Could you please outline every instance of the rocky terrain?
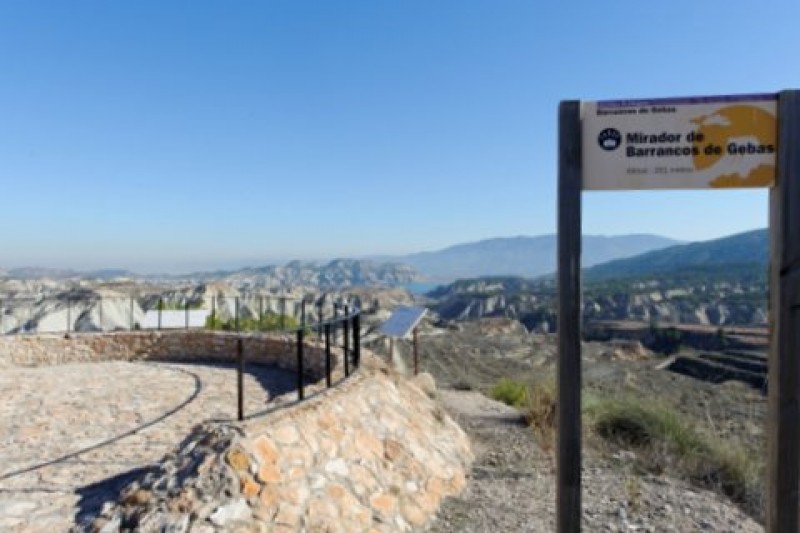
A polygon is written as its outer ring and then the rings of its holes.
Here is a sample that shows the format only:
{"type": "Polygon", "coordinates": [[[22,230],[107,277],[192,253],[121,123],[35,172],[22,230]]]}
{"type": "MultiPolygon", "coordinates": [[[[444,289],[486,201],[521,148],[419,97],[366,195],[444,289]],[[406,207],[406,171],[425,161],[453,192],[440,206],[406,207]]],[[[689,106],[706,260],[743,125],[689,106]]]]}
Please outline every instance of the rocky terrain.
{"type": "MultiPolygon", "coordinates": [[[[738,325],[751,325],[762,326],[767,323],[766,280],[715,281],[706,279],[688,280],[660,277],[655,278],[590,281],[585,282],[583,298],[583,315],[587,322],[603,320],[630,320],[661,324],[694,324],[719,326],[738,325]]],[[[554,332],[556,325],[557,294],[550,280],[529,280],[522,278],[492,277],[458,281],[430,293],[432,307],[444,318],[452,320],[470,320],[485,317],[506,317],[522,321],[528,329],[543,332],[554,332]]]]}
{"type": "Polygon", "coordinates": [[[398,305],[412,303],[412,297],[405,289],[368,286],[327,289],[316,287],[297,287],[290,289],[271,289],[227,281],[213,281],[201,283],[128,280],[107,281],[80,279],[9,280],[0,281],[0,333],[11,334],[15,333],[128,330],[143,327],[146,313],[159,310],[174,311],[202,309],[213,313],[220,322],[232,321],[237,316],[244,322],[268,315],[288,317],[298,323],[302,321],[313,323],[343,312],[346,304],[366,310],[380,320],[388,317],[389,310],[398,305]]]}
{"type": "MultiPolygon", "coordinates": [[[[477,457],[465,495],[446,501],[433,531],[485,531],[491,529],[522,531],[550,531],[554,530],[555,490],[553,442],[536,436],[519,411],[487,398],[496,382],[506,377],[523,383],[542,384],[554,378],[556,351],[554,335],[529,334],[517,320],[496,318],[449,324],[447,329],[429,319],[422,327],[420,338],[421,370],[432,373],[439,386],[439,396],[446,408],[470,435],[477,457]]],[[[721,488],[681,476],[677,469],[652,470],[638,461],[639,448],[603,441],[587,425],[584,440],[584,499],[583,528],[592,531],[762,531],[763,479],[746,494],[734,499],[724,494],[721,488]]],[[[766,456],[764,429],[767,401],[762,391],[734,378],[717,383],[671,371],[668,364],[672,359],[648,350],[637,341],[584,342],[583,349],[583,394],[586,402],[623,394],[658,404],[688,419],[704,434],[711,435],[720,442],[747,450],[756,464],[766,456]]],[[[395,345],[395,364],[406,371],[413,365],[410,341],[401,341],[395,345]]],[[[695,358],[703,354],[688,348],[677,355],[695,358]]],[[[382,350],[380,339],[375,339],[373,349],[382,350]]]]}

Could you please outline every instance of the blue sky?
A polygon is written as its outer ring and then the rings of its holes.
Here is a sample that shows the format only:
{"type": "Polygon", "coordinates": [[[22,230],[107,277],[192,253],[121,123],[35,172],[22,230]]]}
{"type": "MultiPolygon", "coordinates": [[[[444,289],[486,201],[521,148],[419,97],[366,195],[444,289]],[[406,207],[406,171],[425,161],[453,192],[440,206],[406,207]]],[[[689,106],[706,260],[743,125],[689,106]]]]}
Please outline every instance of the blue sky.
{"type": "MultiPolygon", "coordinates": [[[[463,1],[33,2],[0,1],[0,266],[124,267],[146,272],[266,263],[279,258],[319,258],[429,250],[483,238],[554,232],[556,216],[556,110],[560,99],[600,99],[764,92],[798,87],[800,2],[603,2],[463,1]]],[[[584,200],[584,233],[598,234],[654,233],[685,240],[706,239],[767,225],[767,196],[765,191],[586,193],[584,200]]]]}

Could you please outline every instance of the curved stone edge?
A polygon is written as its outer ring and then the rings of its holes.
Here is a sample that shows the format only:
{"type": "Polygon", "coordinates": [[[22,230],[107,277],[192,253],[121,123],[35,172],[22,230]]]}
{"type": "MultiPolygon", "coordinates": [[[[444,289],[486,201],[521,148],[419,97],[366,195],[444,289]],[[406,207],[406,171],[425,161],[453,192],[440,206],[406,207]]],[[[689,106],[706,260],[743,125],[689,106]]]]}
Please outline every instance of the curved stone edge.
{"type": "Polygon", "coordinates": [[[99,517],[86,529],[107,532],[129,529],[145,531],[210,531],[238,529],[258,531],[405,531],[421,529],[430,521],[443,498],[460,492],[466,483],[465,475],[473,459],[467,435],[425,392],[404,378],[390,371],[372,355],[365,352],[361,371],[336,387],[271,415],[239,424],[207,424],[197,427],[188,438],[151,473],[125,487],[116,503],[107,505],[99,517]]]}

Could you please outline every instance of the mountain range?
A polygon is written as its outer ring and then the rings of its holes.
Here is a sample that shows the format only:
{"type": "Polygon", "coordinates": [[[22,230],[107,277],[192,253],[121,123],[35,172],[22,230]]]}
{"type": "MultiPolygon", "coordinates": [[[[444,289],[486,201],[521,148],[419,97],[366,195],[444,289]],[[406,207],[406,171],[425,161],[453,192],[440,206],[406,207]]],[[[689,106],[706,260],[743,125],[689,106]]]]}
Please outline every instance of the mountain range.
{"type": "Polygon", "coordinates": [[[605,279],[656,275],[661,273],[674,275],[680,272],[715,272],[720,275],[735,272],[740,274],[747,271],[759,272],[765,276],[768,258],[769,238],[767,229],[759,229],[712,240],[671,246],[631,257],[614,260],[585,269],[586,279],[605,279]]]}
{"type": "MultiPolygon", "coordinates": [[[[540,236],[522,236],[490,239],[455,245],[437,251],[423,252],[400,256],[383,256],[376,259],[393,261],[410,265],[424,275],[438,281],[450,281],[461,278],[504,275],[532,277],[553,273],[556,269],[557,237],[554,233],[540,236]]],[[[630,234],[632,235],[610,236],[584,235],[582,242],[582,260],[584,266],[590,266],[612,260],[631,256],[674,245],[681,242],[661,236],[646,234],[630,234]]]]}
{"type": "MultiPolygon", "coordinates": [[[[447,282],[458,279],[492,276],[519,276],[531,278],[553,274],[556,268],[557,236],[550,235],[497,238],[455,245],[439,250],[396,256],[374,256],[369,259],[338,259],[327,262],[305,262],[293,261],[281,266],[267,266],[179,275],[137,275],[126,270],[108,269],[89,272],[42,268],[18,268],[4,271],[0,269],[0,277],[20,279],[58,279],[73,278],[98,279],[127,278],[162,281],[190,280],[194,281],[234,279],[246,285],[271,287],[297,284],[332,287],[376,284],[391,285],[424,280],[447,282]]],[[[723,264],[757,269],[766,264],[768,241],[767,231],[762,229],[704,242],[684,243],[656,235],[640,234],[613,236],[584,235],[582,245],[582,263],[588,277],[601,279],[622,276],[646,275],[688,268],[712,269],[723,264]]]]}

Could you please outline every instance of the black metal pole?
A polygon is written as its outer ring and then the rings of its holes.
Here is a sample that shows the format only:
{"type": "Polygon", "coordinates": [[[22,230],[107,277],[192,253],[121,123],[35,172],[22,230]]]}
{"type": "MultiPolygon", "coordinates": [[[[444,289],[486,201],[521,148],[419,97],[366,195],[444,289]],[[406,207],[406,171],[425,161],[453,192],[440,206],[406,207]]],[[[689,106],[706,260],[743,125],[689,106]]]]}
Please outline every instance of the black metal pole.
{"type": "Polygon", "coordinates": [[[302,328],[297,331],[297,376],[298,400],[304,400],[303,377],[303,330],[302,328]]]}
{"type": "Polygon", "coordinates": [[[216,296],[212,296],[212,300],[211,305],[212,303],[211,316],[211,327],[212,331],[215,330],[216,310],[216,296]]]}
{"type": "Polygon", "coordinates": [[[333,344],[336,344],[337,337],[339,308],[336,302],[333,302],[333,315],[334,319],[333,324],[333,344]]]}
{"type": "Polygon", "coordinates": [[[416,326],[413,331],[413,344],[414,366],[414,376],[418,375],[419,369],[419,358],[418,335],[418,329],[416,326]]]}
{"type": "Polygon", "coordinates": [[[301,302],[301,324],[304,329],[306,325],[306,303],[305,298],[304,296],[301,302]]]}
{"type": "Polygon", "coordinates": [[[326,367],[326,385],[329,389],[331,386],[331,324],[325,324],[325,345],[326,367]]]}
{"type": "Polygon", "coordinates": [[[286,329],[285,316],[286,318],[286,301],[285,297],[282,297],[280,301],[281,305],[281,309],[280,326],[282,331],[286,329]]]}
{"type": "Polygon", "coordinates": [[[158,308],[158,330],[160,331],[162,328],[162,318],[163,302],[163,298],[159,297],[158,308]]]}
{"type": "Polygon", "coordinates": [[[358,368],[360,365],[360,315],[356,314],[353,319],[353,333],[354,363],[354,367],[358,368]]]}
{"type": "Polygon", "coordinates": [[[239,308],[239,296],[235,297],[235,328],[238,333],[240,329],[239,308]]]}
{"type": "Polygon", "coordinates": [[[185,329],[189,329],[189,303],[188,298],[185,303],[185,329]]]}
{"type": "Polygon", "coordinates": [[[345,306],[345,316],[343,320],[344,334],[343,340],[344,342],[343,347],[344,369],[346,378],[349,375],[349,362],[350,358],[349,351],[349,318],[347,317],[348,311],[347,306],[345,306]]]}
{"type": "Polygon", "coordinates": [[[244,367],[243,344],[242,338],[237,338],[237,381],[238,403],[238,420],[242,422],[244,415],[243,413],[244,409],[244,401],[243,378],[244,367]]]}
{"type": "Polygon", "coordinates": [[[320,300],[317,305],[318,318],[318,322],[317,333],[318,341],[321,341],[322,337],[322,301],[320,300]]]}

